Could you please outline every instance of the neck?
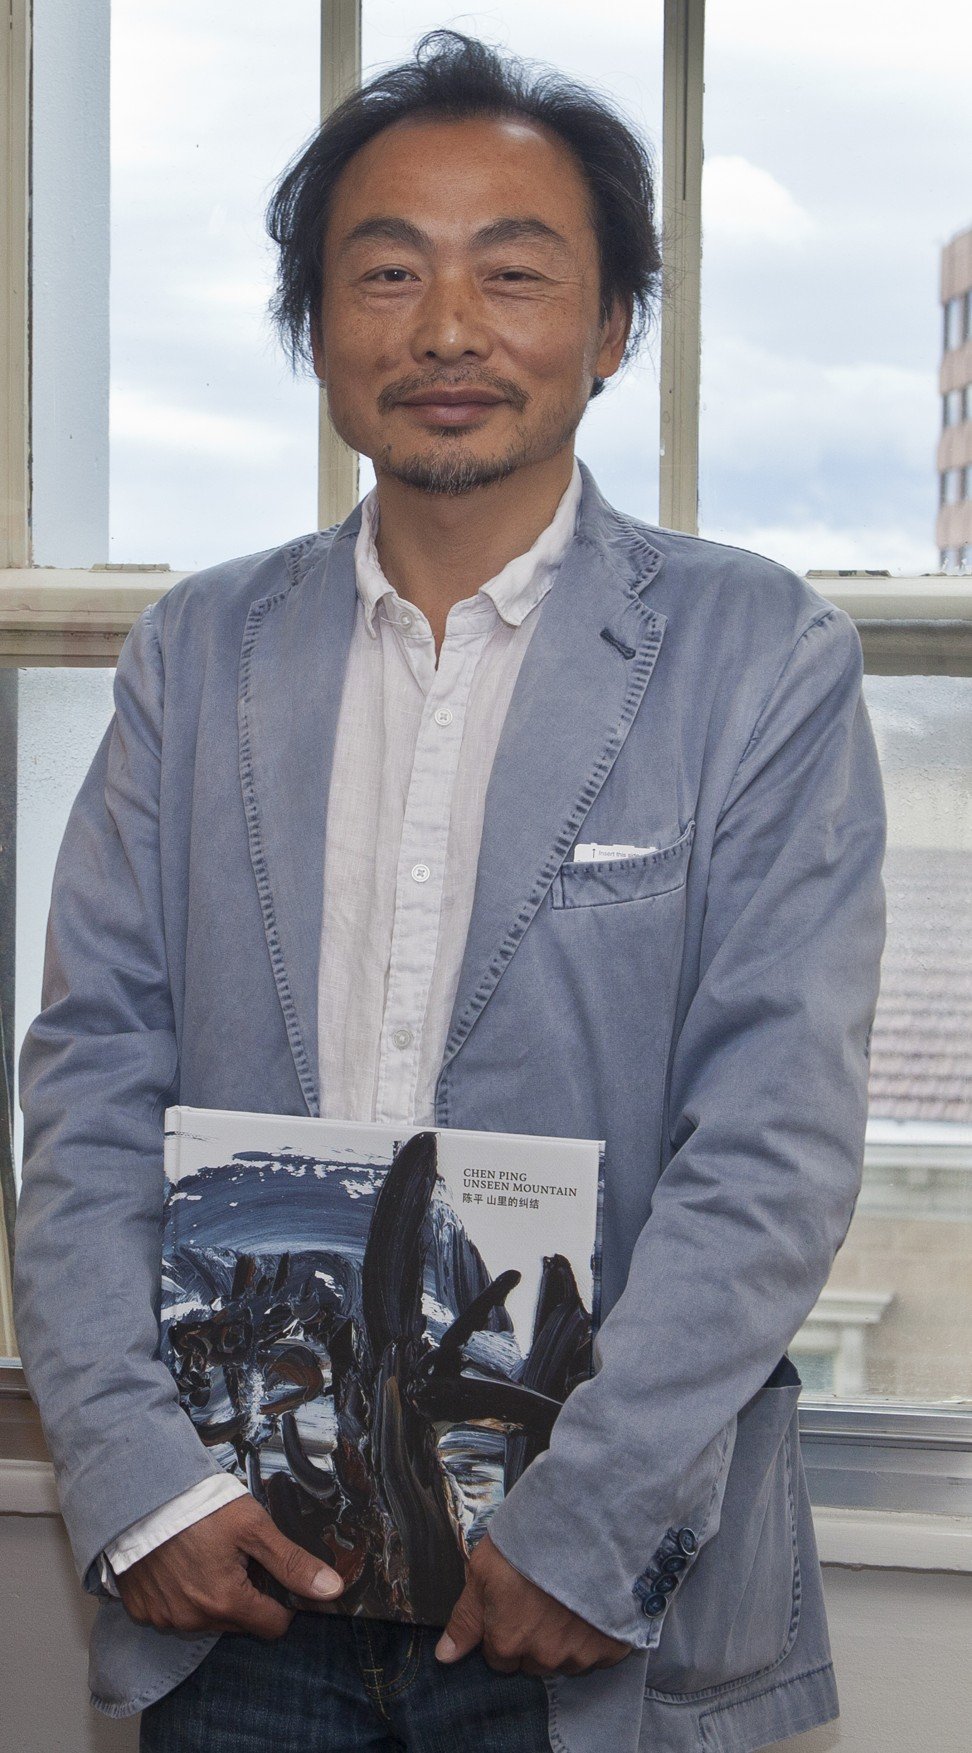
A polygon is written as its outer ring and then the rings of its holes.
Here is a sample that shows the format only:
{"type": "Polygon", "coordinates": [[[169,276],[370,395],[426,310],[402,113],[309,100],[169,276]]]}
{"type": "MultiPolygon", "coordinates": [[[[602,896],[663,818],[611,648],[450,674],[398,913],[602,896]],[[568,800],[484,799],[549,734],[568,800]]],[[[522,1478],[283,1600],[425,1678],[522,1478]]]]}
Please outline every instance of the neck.
{"type": "Polygon", "coordinates": [[[449,609],[499,573],[508,562],[527,551],[550,522],[570,481],[574,454],[570,446],[543,462],[524,466],[503,480],[455,497],[410,487],[385,473],[377,473],[379,523],[376,544],[381,569],[394,588],[425,614],[440,645],[449,609]]]}

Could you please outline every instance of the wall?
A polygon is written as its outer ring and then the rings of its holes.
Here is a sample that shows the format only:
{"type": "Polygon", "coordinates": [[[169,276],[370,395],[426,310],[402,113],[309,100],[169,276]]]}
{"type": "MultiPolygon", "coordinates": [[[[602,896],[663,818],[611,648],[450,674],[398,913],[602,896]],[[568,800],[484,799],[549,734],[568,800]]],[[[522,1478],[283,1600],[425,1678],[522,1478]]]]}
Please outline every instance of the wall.
{"type": "MultiPolygon", "coordinates": [[[[965,1574],[848,1568],[826,1565],[824,1573],[843,1714],[840,1722],[786,1742],[786,1753],[967,1753],[972,1715],[972,1578],[965,1574]]],[[[112,1721],[89,1708],[85,1686],[87,1630],[95,1607],[77,1584],[62,1523],[52,1515],[0,1514],[0,1753],[136,1753],[138,1720],[112,1721]]]]}

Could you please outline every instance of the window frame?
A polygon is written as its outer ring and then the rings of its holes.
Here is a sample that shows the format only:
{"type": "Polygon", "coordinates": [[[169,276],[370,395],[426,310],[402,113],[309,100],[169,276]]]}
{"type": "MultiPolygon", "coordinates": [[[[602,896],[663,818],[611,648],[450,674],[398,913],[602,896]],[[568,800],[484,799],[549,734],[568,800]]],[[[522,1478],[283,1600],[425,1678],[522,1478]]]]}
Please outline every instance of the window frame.
{"type": "MultiPolygon", "coordinates": [[[[7,339],[0,363],[0,668],[43,666],[113,664],[132,624],[144,608],[187,574],[160,567],[43,568],[32,566],[30,542],[29,231],[31,0],[10,0],[10,29],[0,37],[0,92],[7,121],[0,135],[0,259],[0,333],[7,339]]],[[[662,194],[666,223],[665,295],[661,313],[660,523],[697,533],[700,360],[701,198],[705,0],[665,0],[662,194]]],[[[865,1509],[944,1517],[972,1517],[972,1411],[872,1400],[803,1403],[799,1412],[804,1454],[814,1507],[844,1512],[865,1509]]],[[[846,610],[858,627],[868,673],[972,675],[972,581],[939,574],[894,578],[885,573],[807,572],[824,596],[846,610]]],[[[361,75],[361,0],[321,0],[321,113],[325,115],[361,75]]],[[[357,458],[333,432],[322,393],[319,429],[319,527],[327,527],[345,517],[358,498],[357,458]]],[[[29,1399],[14,1344],[7,1228],[0,1211],[0,1408],[29,1399]]]]}

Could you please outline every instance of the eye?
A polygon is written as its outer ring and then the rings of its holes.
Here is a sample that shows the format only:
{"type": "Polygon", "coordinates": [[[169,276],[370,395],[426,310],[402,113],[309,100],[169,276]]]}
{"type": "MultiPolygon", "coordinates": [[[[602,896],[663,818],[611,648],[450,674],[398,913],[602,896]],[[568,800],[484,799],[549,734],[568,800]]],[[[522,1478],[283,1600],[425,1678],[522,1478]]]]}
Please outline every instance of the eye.
{"type": "Polygon", "coordinates": [[[509,282],[528,281],[538,280],[540,276],[525,270],[508,269],[500,271],[496,278],[509,282]]]}
{"type": "Polygon", "coordinates": [[[411,276],[409,271],[399,267],[388,267],[379,269],[366,276],[366,280],[373,283],[396,285],[406,282],[411,276]]]}

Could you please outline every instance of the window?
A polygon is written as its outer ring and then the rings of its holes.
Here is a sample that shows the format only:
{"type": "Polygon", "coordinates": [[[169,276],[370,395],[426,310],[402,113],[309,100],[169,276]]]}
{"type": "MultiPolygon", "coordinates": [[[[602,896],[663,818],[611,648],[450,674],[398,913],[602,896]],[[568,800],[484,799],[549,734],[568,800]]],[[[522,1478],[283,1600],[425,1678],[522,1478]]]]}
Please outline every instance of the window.
{"type": "Polygon", "coordinates": [[[965,296],[954,296],[948,300],[944,307],[944,346],[947,351],[957,348],[963,343],[968,333],[967,318],[967,300],[965,296]]]}
{"type": "MultiPolygon", "coordinates": [[[[451,23],[603,85],[665,151],[670,181],[666,233],[672,268],[657,345],[590,408],[578,446],[612,499],[639,515],[693,529],[699,454],[702,534],[763,550],[805,571],[856,619],[865,649],[865,692],[889,792],[888,946],[871,1056],[871,1106],[861,1201],[829,1282],[794,1342],[818,1501],[847,1501],[830,1450],[850,1428],[894,1447],[897,1507],[943,1505],[915,1476],[924,1450],[908,1420],[916,1409],[948,1430],[949,1456],[972,1454],[972,1381],[961,1343],[972,1279],[972,1066],[968,1054],[972,749],[972,463],[962,422],[972,420],[972,385],[957,352],[971,332],[968,130],[962,57],[940,58],[942,0],[875,36],[864,0],[826,0],[811,15],[753,0],[708,9],[703,180],[694,127],[702,101],[702,0],[608,10],[610,29],[592,34],[587,0],[539,0],[450,15],[421,0],[364,0],[361,55],[367,69],[402,56],[424,29],[451,23]],[[660,378],[671,386],[665,463],[676,489],[659,488],[660,378]],[[916,147],[906,166],[892,149],[904,126],[916,147]],[[696,367],[701,273],[702,391],[696,367]]],[[[11,419],[4,503],[13,507],[0,590],[0,976],[3,1053],[11,1095],[21,1034],[37,1007],[43,917],[64,816],[109,716],[112,659],[136,613],[187,568],[283,539],[350,509],[353,476],[324,425],[319,477],[313,453],[320,408],[314,384],[290,381],[262,315],[270,271],[261,211],[275,173],[314,127],[322,42],[325,89],[333,96],[356,59],[355,0],[282,0],[275,13],[218,0],[204,11],[178,0],[146,17],[134,0],[113,0],[111,137],[108,133],[107,23],[37,8],[34,89],[33,554],[27,544],[26,423],[11,419]],[[56,249],[67,200],[92,218],[78,259],[56,249]],[[64,67],[76,73],[68,88],[99,95],[89,114],[58,112],[64,67]],[[36,582],[29,561],[63,569],[36,582]]],[[[2,296],[9,321],[8,406],[22,409],[13,375],[28,358],[21,292],[26,254],[27,130],[11,115],[8,174],[25,198],[10,207],[2,296]]],[[[19,1145],[0,1128],[0,1179],[10,1223],[19,1145]]],[[[14,1346],[0,1224],[0,1351],[14,1346]]],[[[12,43],[22,42],[26,0],[12,0],[12,43]]]]}
{"type": "Polygon", "coordinates": [[[966,675],[866,675],[865,698],[878,745],[888,810],[888,847],[884,867],[888,928],[870,1056],[869,1117],[864,1182],[854,1217],[828,1284],[792,1352],[799,1368],[804,1351],[816,1358],[827,1339],[835,1357],[833,1393],[857,1399],[873,1397],[904,1401],[972,1401],[972,1363],[966,1338],[972,1311],[972,1045],[968,1030],[969,974],[972,969],[972,678],[966,675]]]}
{"type": "MultiPolygon", "coordinates": [[[[39,1009],[45,925],[57,852],[71,805],[111,717],[114,669],[105,667],[34,667],[0,670],[15,712],[12,743],[7,745],[14,764],[15,822],[4,848],[14,848],[11,860],[0,854],[0,888],[9,884],[15,896],[14,1011],[14,1043],[18,1057],[25,1030],[39,1009]]],[[[18,1183],[22,1148],[22,1117],[18,1101],[14,1111],[15,1179],[18,1183]]]]}
{"type": "MultiPolygon", "coordinates": [[[[774,4],[772,0],[724,0],[706,8],[704,131],[699,527],[704,535],[771,554],[796,568],[882,568],[900,574],[934,571],[937,551],[954,540],[935,531],[934,477],[939,391],[949,396],[948,426],[957,419],[962,380],[944,373],[937,284],[947,298],[945,347],[957,347],[965,332],[965,245],[955,241],[972,222],[967,172],[968,127],[941,116],[942,79],[965,117],[964,74],[933,59],[928,46],[956,16],[949,0],[932,0],[928,8],[894,7],[893,22],[875,30],[875,10],[861,1],[819,0],[810,9],[774,4]],[[903,130],[915,148],[903,157],[898,148],[903,130]]],[[[943,453],[937,461],[942,471],[967,459],[943,453]]]]}

